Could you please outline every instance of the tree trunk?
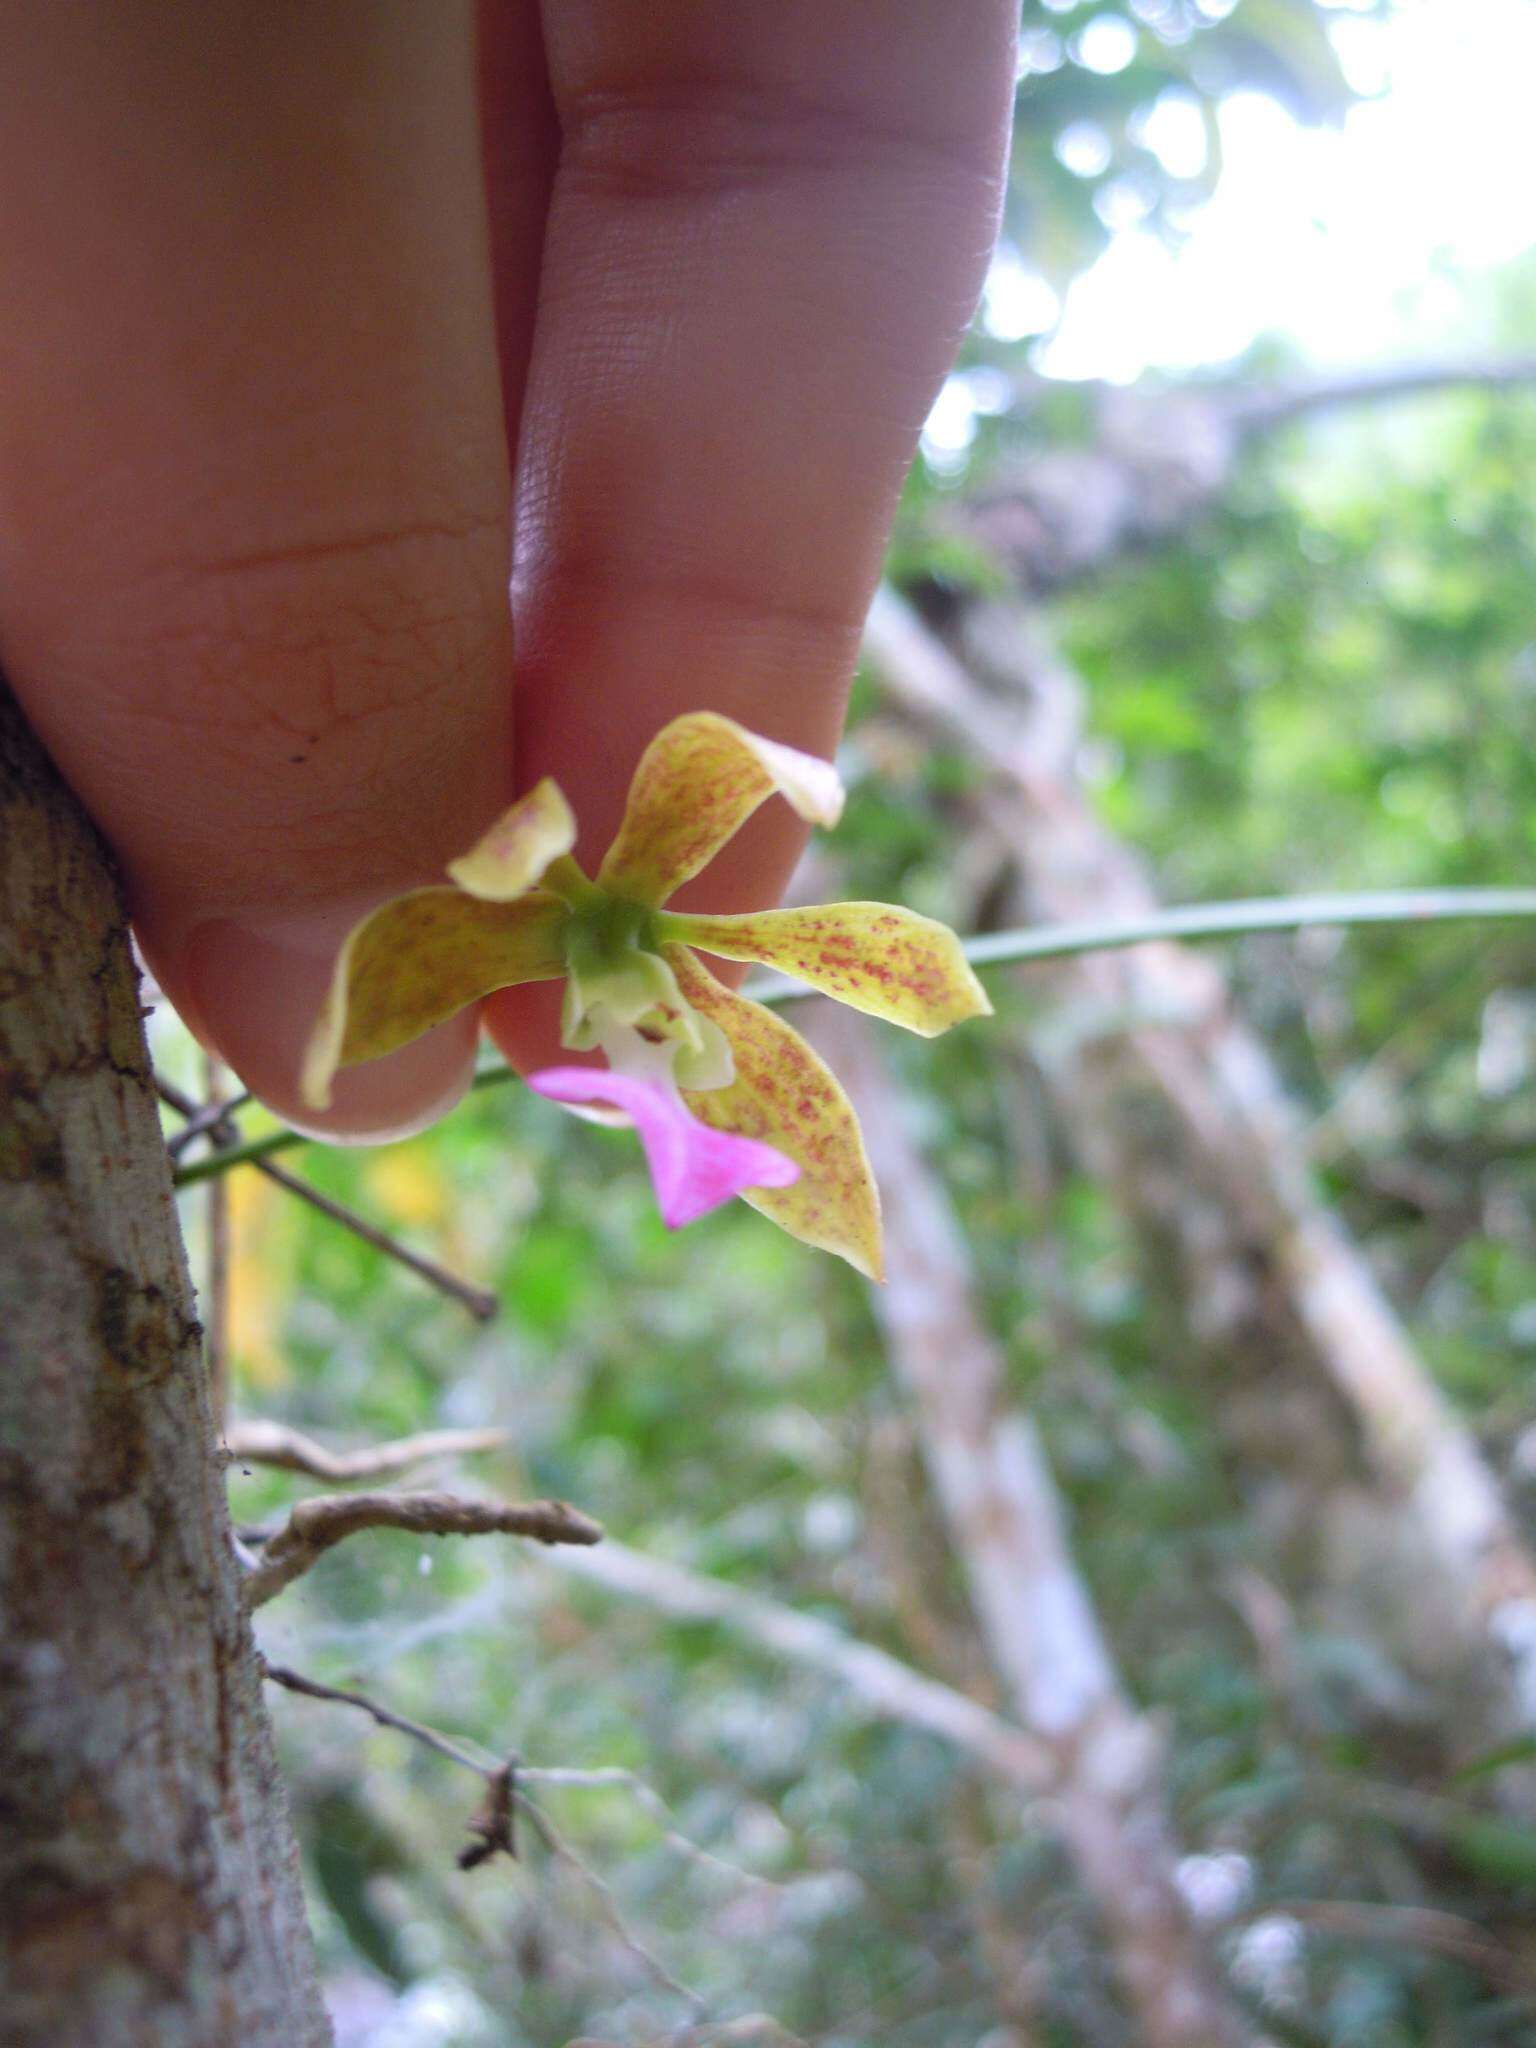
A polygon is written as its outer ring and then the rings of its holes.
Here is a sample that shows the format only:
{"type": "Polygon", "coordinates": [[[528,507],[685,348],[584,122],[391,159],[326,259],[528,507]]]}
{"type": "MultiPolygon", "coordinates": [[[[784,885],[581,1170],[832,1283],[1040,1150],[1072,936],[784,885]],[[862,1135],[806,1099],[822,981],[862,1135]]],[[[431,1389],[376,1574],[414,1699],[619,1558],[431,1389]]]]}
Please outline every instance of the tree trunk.
{"type": "Polygon", "coordinates": [[[17,2048],[307,2048],[327,2041],[290,1831],[239,1586],[188,1281],[146,1057],[126,925],[106,855],[0,687],[0,2034],[17,2048]]]}
{"type": "MultiPolygon", "coordinates": [[[[1163,1269],[1185,1300],[1186,1321],[1232,1369],[1246,1359],[1253,1369],[1227,1378],[1219,1418],[1251,1470],[1306,1467],[1354,1525],[1341,1534],[1340,1552],[1367,1543],[1378,1611],[1403,1662],[1454,1700],[1453,1741],[1465,1751],[1497,1746],[1536,1717],[1536,1567],[1480,1450],[1431,1379],[1358,1248],[1314,1194],[1289,1103],[1268,1055],[1235,1015],[1217,967],[1183,946],[1151,944],[1029,969],[1054,994],[1064,1029],[1041,1036],[1041,1060],[1071,1140],[1152,1240],[1177,1254],[1163,1269]],[[1389,1512],[1370,1518],[1365,1487],[1389,1512]]],[[[1100,823],[1075,776],[1082,689],[1020,605],[978,606],[959,618],[963,663],[898,600],[881,593],[867,643],[897,705],[976,751],[997,776],[986,808],[1016,877],[1009,915],[1021,922],[1134,919],[1157,907],[1144,864],[1100,823]]],[[[1315,1540],[1328,1520],[1299,1513],[1315,1540]]]]}
{"type": "Polygon", "coordinates": [[[1071,1555],[1059,1502],[1039,1438],[1027,1418],[1005,1406],[1001,1357],[979,1314],[965,1242],[942,1185],[905,1129],[905,1107],[864,1019],[820,1005],[810,1028],[859,1109],[885,1209],[889,1281],[872,1296],[895,1372],[916,1406],[921,1446],[989,1657],[1021,1722],[1056,1758],[1053,1821],[1104,1926],[1112,1962],[1149,2048],[1221,2048],[1251,2039],[1251,2032],[1218,1983],[1174,1881],[1177,1853],[1163,1800],[1160,1742],[1123,1692],[1089,1598],[1071,1555]]]}

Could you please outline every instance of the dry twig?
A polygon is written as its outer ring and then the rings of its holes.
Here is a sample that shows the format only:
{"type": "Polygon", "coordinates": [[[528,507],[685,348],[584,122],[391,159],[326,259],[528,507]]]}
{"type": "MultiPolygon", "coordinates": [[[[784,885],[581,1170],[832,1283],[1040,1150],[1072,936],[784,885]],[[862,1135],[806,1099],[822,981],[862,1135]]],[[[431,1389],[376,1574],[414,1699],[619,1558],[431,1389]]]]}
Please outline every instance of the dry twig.
{"type": "MultiPolygon", "coordinates": [[[[258,1157],[251,1162],[265,1177],[458,1302],[479,1321],[490,1321],[498,1312],[497,1296],[453,1273],[274,1161],[258,1157]]],[[[161,1098],[189,1121],[171,1142],[173,1158],[194,1134],[209,1136],[216,1150],[226,1150],[239,1143],[240,1134],[230,1114],[233,1104],[197,1104],[174,1084],[157,1075],[156,1088],[161,1098]]]]}
{"type": "Polygon", "coordinates": [[[265,1418],[232,1423],[224,1432],[224,1448],[230,1463],[249,1463],[295,1472],[331,1483],[384,1477],[435,1458],[455,1457],[500,1448],[509,1440],[507,1431],[497,1428],[433,1431],[351,1451],[335,1451],[285,1424],[265,1418]]]}
{"type": "Polygon", "coordinates": [[[517,1769],[515,1760],[510,1759],[488,1776],[485,1798],[468,1825],[473,1840],[461,1850],[456,1860],[461,1871],[470,1871],[503,1851],[515,1862],[517,1856],[515,1829],[515,1780],[517,1769]]]}
{"type": "Polygon", "coordinates": [[[678,1855],[740,1886],[782,1892],[783,1885],[714,1855],[678,1830],[671,1808],[656,1790],[628,1768],[613,1766],[589,1768],[519,1766],[517,1774],[520,1787],[535,1784],[586,1789],[617,1788],[627,1791],[647,1814],[658,1823],[664,1844],[678,1855]]]}
{"type": "Polygon", "coordinates": [[[525,1793],[513,1788],[512,1798],[519,1813],[526,1817],[548,1852],[571,1867],[593,1893],[603,1917],[616,1937],[665,1988],[683,2000],[699,2015],[706,2011],[706,2001],[696,1992],[675,1978],[631,1930],[608,1883],[579,1857],[538,1806],[525,1793]]]}
{"type": "MultiPolygon", "coordinates": [[[[406,1735],[483,1779],[487,1796],[468,1826],[477,1839],[459,1854],[460,1869],[471,1869],[501,1850],[515,1856],[514,1813],[525,1817],[550,1855],[569,1866],[594,1895],[602,1915],[618,1940],[664,1988],[685,2001],[698,2015],[705,2011],[705,2000],[673,1976],[629,1926],[608,1884],[580,1857],[517,1782],[522,1773],[515,1758],[499,1764],[485,1763],[438,1731],[402,1716],[362,1693],[329,1686],[264,1659],[261,1667],[268,1680],[300,1695],[351,1706],[366,1713],[380,1725],[406,1735]]],[[[586,1774],[559,1774],[565,1783],[586,1774]]],[[[608,1773],[595,1774],[599,1782],[612,1782],[608,1773]]]]}
{"type": "Polygon", "coordinates": [[[478,1321],[487,1322],[495,1318],[499,1306],[495,1294],[466,1280],[396,1238],[346,1206],[338,1202],[275,1161],[258,1160],[256,1169],[288,1192],[463,1306],[478,1321]]]}
{"type": "Polygon", "coordinates": [[[526,1766],[514,1757],[498,1767],[437,1730],[402,1715],[361,1692],[333,1687],[263,1659],[262,1670],[270,1681],[296,1693],[327,1702],[348,1705],[368,1714],[380,1725],[406,1735],[454,1763],[478,1773],[487,1781],[489,1797],[469,1827],[488,1847],[469,1846],[459,1857],[460,1868],[472,1868],[500,1848],[515,1856],[512,1815],[516,1808],[511,1794],[536,1784],[565,1788],[626,1790],[660,1826],[664,1843],[677,1854],[740,1885],[779,1890],[782,1886],[723,1860],[678,1831],[672,1811],[660,1794],[634,1772],[618,1765],[588,1768],[526,1766]],[[504,1818],[506,1839],[502,1839],[501,1823],[504,1818]]]}
{"type": "Polygon", "coordinates": [[[325,1551],[354,1533],[371,1528],[392,1528],[433,1536],[500,1534],[516,1535],[549,1545],[595,1545],[603,1539],[600,1525],[562,1501],[515,1504],[430,1492],[409,1493],[375,1492],[318,1496],[295,1505],[287,1521],[261,1543],[260,1562],[244,1581],[252,1608],[264,1604],[309,1569],[325,1551]]]}
{"type": "Polygon", "coordinates": [[[399,1714],[360,1692],[332,1687],[262,1657],[260,1662],[263,1675],[271,1682],[298,1694],[326,1702],[348,1705],[366,1713],[380,1725],[410,1737],[446,1759],[488,1779],[493,1768],[438,1731],[399,1714]]]}
{"type": "Polygon", "coordinates": [[[167,1137],[167,1150],[174,1162],[198,1139],[216,1131],[234,1133],[233,1117],[252,1100],[247,1090],[228,1098],[207,1101],[200,1107],[157,1076],[157,1090],[162,1098],[188,1118],[183,1128],[167,1137]]]}
{"type": "Polygon", "coordinates": [[[1536,1996],[1536,1977],[1523,1959],[1476,1924],[1456,1914],[1425,1907],[1375,1901],[1327,1900],[1282,1900],[1265,1907],[1265,1916],[1284,1916],[1326,1934],[1349,1940],[1374,1941],[1419,1948],[1455,1959],[1480,1972],[1488,1982],[1509,1995],[1530,2003],[1536,1996]]]}
{"type": "MultiPolygon", "coordinates": [[[[210,1400],[216,1424],[222,1422],[228,1402],[231,1253],[232,1236],[228,1189],[213,1183],[205,1198],[207,1234],[206,1267],[201,1314],[205,1332],[205,1362],[210,1400]]],[[[222,1063],[211,1052],[204,1057],[205,1084],[210,1108],[221,1107],[222,1063]]]]}
{"type": "Polygon", "coordinates": [[[637,1598],[680,1620],[714,1621],[734,1630],[759,1651],[820,1672],[839,1683],[870,1714],[927,1730],[977,1760],[1029,1799],[1053,1793],[1060,1783],[1060,1759],[1050,1746],[972,1698],[916,1670],[877,1646],[852,1638],[822,1619],[612,1541],[595,1552],[554,1552],[549,1561],[624,1598],[637,1598]]]}

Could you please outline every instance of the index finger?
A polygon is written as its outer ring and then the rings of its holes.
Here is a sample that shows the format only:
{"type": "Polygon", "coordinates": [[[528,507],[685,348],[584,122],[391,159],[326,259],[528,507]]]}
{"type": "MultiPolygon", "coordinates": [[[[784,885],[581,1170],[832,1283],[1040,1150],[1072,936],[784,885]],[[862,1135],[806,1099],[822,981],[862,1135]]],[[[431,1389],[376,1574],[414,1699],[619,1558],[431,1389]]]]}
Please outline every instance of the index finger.
{"type": "MultiPolygon", "coordinates": [[[[801,748],[830,752],[896,497],[922,424],[974,305],[996,227],[1014,69],[1015,5],[995,0],[781,0],[771,8],[676,0],[637,11],[624,0],[566,0],[545,9],[545,41],[560,135],[515,496],[514,606],[521,778],[555,775],[572,799],[594,862],[616,827],[628,776],[646,740],[675,713],[710,707],[801,748]]],[[[720,910],[754,907],[776,898],[801,841],[795,822],[773,805],[687,894],[720,910]]],[[[515,1058],[548,1052],[551,1021],[527,992],[512,991],[491,1004],[492,1029],[515,1058]]]]}

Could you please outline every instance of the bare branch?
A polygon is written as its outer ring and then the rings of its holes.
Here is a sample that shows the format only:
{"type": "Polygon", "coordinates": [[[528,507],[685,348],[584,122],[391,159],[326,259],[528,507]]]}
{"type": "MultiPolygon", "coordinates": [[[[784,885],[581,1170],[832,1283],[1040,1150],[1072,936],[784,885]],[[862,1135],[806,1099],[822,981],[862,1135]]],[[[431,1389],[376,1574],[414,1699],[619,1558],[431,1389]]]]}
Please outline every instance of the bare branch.
{"type": "Polygon", "coordinates": [[[511,1534],[549,1545],[595,1545],[603,1539],[600,1525],[562,1501],[513,1504],[430,1492],[410,1493],[379,1492],[319,1496],[295,1505],[287,1521],[263,1542],[260,1564],[244,1581],[251,1607],[264,1604],[314,1565],[323,1553],[352,1534],[371,1528],[391,1528],[432,1536],[511,1534]]]}
{"type": "Polygon", "coordinates": [[[893,1372],[913,1404],[918,1442],[989,1660],[1023,1726],[1060,1756],[1053,1823],[1103,1921],[1110,1959],[1150,2048],[1241,2048],[1254,2034],[1225,1993],[1176,1882],[1178,1847],[1164,1799],[1159,1736],[1126,1694],[1070,1547],[1064,1509],[1032,1419],[1007,1403],[1004,1358],[982,1315],[971,1257],[948,1191],[910,1132],[907,1104],[865,1020],[845,1010],[823,1009],[814,1016],[812,1040],[844,1082],[866,1133],[872,1168],[884,1192],[889,1284],[871,1299],[893,1372]]]}
{"type": "Polygon", "coordinates": [[[361,1692],[332,1687],[261,1657],[259,1661],[263,1675],[271,1682],[293,1692],[322,1701],[347,1705],[366,1713],[380,1725],[403,1734],[488,1781],[497,1767],[481,1761],[440,1732],[397,1713],[361,1692]]]}
{"type": "Polygon", "coordinates": [[[583,1768],[526,1766],[515,1758],[498,1766],[431,1727],[400,1714],[360,1691],[333,1687],[262,1658],[262,1672],[273,1683],[301,1695],[358,1709],[386,1728],[399,1732],[452,1762],[481,1776],[489,1787],[486,1805],[469,1826],[480,1839],[459,1857],[460,1868],[473,1868],[501,1848],[515,1856],[511,1819],[514,1788],[535,1784],[564,1788],[622,1788],[661,1826],[664,1843],[674,1852],[738,1884],[776,1890],[782,1886],[720,1859],[678,1831],[670,1807],[654,1789],[631,1770],[616,1766],[583,1768]]]}
{"type": "Polygon", "coordinates": [[[501,1448],[508,1440],[508,1432],[498,1428],[433,1431],[350,1451],[334,1451],[301,1432],[273,1419],[254,1419],[230,1424],[224,1432],[224,1449],[230,1463],[248,1463],[295,1472],[331,1483],[386,1477],[432,1459],[462,1456],[501,1448]]]}
{"type": "MultiPolygon", "coordinates": [[[[481,1778],[487,1787],[486,1801],[469,1825],[479,1840],[459,1856],[460,1868],[472,1868],[500,1849],[515,1855],[512,1813],[524,1815],[550,1855],[568,1865],[592,1892],[609,1927],[621,1943],[661,1985],[686,2002],[698,2014],[705,2010],[705,2000],[674,1977],[630,1928],[608,1883],[587,1865],[517,1782],[526,1775],[571,1780],[566,1774],[522,1772],[515,1759],[498,1764],[484,1763],[442,1733],[397,1713],[363,1693],[329,1686],[262,1658],[262,1671],[269,1681],[301,1695],[358,1709],[382,1726],[401,1733],[481,1778]]],[[[608,1773],[602,1773],[599,1782],[613,1782],[608,1773]]]]}
{"type": "Polygon", "coordinates": [[[215,1132],[235,1134],[234,1116],[252,1100],[247,1090],[226,1099],[208,1101],[199,1107],[162,1077],[156,1076],[156,1088],[161,1097],[188,1118],[182,1129],[167,1137],[167,1150],[174,1161],[199,1138],[215,1132]]]}
{"type": "Polygon", "coordinates": [[[210,1135],[215,1142],[231,1143],[239,1136],[233,1119],[239,1108],[250,1100],[248,1093],[225,1099],[213,1098],[201,1104],[158,1071],[154,1075],[155,1090],[160,1100],[173,1109],[186,1120],[183,1128],[167,1138],[167,1148],[173,1159],[197,1137],[210,1135]]]}
{"type": "MultiPolygon", "coordinates": [[[[495,1294],[461,1278],[271,1159],[256,1155],[250,1161],[266,1178],[459,1303],[480,1322],[495,1318],[499,1305],[495,1294]]],[[[234,1105],[209,1103],[200,1106],[174,1084],[158,1075],[155,1084],[161,1099],[190,1120],[171,1142],[173,1157],[195,1132],[212,1137],[216,1152],[234,1150],[239,1144],[239,1133],[229,1113],[234,1105]]]]}
{"type": "Polygon", "coordinates": [[[260,1159],[253,1162],[263,1175],[360,1239],[462,1305],[480,1323],[495,1319],[499,1305],[495,1294],[466,1280],[378,1227],[360,1214],[337,1201],[274,1160],[260,1159]]]}
{"type": "Polygon", "coordinates": [[[595,1896],[600,1910],[614,1935],[664,1987],[686,2002],[698,2015],[706,2011],[706,2000],[675,1978],[634,1933],[624,1917],[610,1886],[575,1852],[536,1803],[514,1786],[511,1793],[517,1811],[526,1817],[549,1853],[570,1866],[595,1896]]]}
{"type": "MultiPolygon", "coordinates": [[[[1369,366],[1336,374],[1280,379],[1259,383],[1187,380],[1171,388],[1162,380],[1131,388],[1094,380],[1075,381],[1070,389],[1094,408],[1151,407],[1190,399],[1209,405],[1242,430],[1262,430],[1302,414],[1353,405],[1396,401],[1453,390],[1501,390],[1536,384],[1536,356],[1518,355],[1503,357],[1452,357],[1369,366]]],[[[1063,393],[1062,381],[1023,370],[1012,377],[1015,409],[1022,412],[1063,393]]]]}
{"type": "Polygon", "coordinates": [[[1059,1766],[1049,1747],[973,1699],[921,1673],[876,1646],[855,1640],[825,1621],[609,1540],[599,1552],[553,1552],[550,1561],[619,1595],[636,1597],[679,1619],[715,1621],[733,1629],[758,1650],[806,1666],[841,1683],[864,1708],[879,1717],[922,1728],[961,1749],[1029,1798],[1053,1790],[1059,1766]]]}
{"type": "MultiPolygon", "coordinates": [[[[1178,538],[1217,507],[1230,488],[1238,458],[1248,443],[1305,415],[1462,389],[1492,392],[1536,384],[1536,357],[1403,364],[1246,388],[1194,382],[1133,388],[1089,387],[1095,414],[1093,439],[1079,443],[1046,442],[977,485],[949,517],[955,531],[982,547],[1027,592],[1039,597],[1061,591],[1151,548],[1178,538]]],[[[1031,377],[1019,389],[1026,405],[1050,386],[1031,377]]]]}
{"type": "Polygon", "coordinates": [[[520,1785],[536,1783],[556,1787],[596,1788],[615,1787],[628,1791],[642,1809],[660,1824],[663,1842],[680,1856],[739,1885],[777,1891],[784,1889],[783,1885],[717,1857],[677,1829],[672,1811],[656,1790],[633,1772],[618,1766],[590,1768],[520,1766],[517,1774],[520,1785]]]}
{"type": "Polygon", "coordinates": [[[1243,432],[1267,431],[1305,414],[1365,404],[1391,402],[1455,390],[1492,391],[1536,385],[1536,357],[1519,356],[1396,364],[1367,368],[1343,376],[1306,378],[1228,395],[1224,403],[1227,416],[1243,432]]]}
{"type": "MultiPolygon", "coordinates": [[[[215,1423],[221,1422],[228,1404],[232,1228],[227,1184],[212,1182],[205,1193],[207,1244],[201,1320],[204,1326],[204,1353],[210,1400],[215,1423]]],[[[224,1069],[215,1054],[207,1053],[204,1059],[205,1085],[210,1107],[218,1105],[222,1112],[221,1091],[224,1069]]]]}
{"type": "MultiPolygon", "coordinates": [[[[1236,1017],[1220,975],[1186,948],[1142,946],[1119,973],[1092,959],[1056,986],[1082,1007],[1115,1020],[1113,1033],[1096,1038],[1092,1058],[1060,1047],[1051,1056],[1074,1144],[1141,1225],[1188,1248],[1180,1255],[1207,1297],[1216,1261],[1234,1276],[1218,1293],[1255,1307],[1223,1311],[1229,1331],[1284,1327],[1276,1348],[1301,1388],[1313,1373],[1337,1391],[1357,1425],[1366,1467],[1386,1500],[1405,1514],[1404,1541],[1422,1563],[1430,1561],[1454,1619],[1445,1640],[1486,1670],[1475,1687],[1489,1720],[1484,1747],[1529,1724],[1536,1653],[1520,1623],[1536,1598],[1536,1563],[1479,1445],[1424,1367],[1370,1266],[1313,1189],[1290,1101],[1264,1050],[1236,1017]],[[1124,1104],[1156,1101],[1162,1138],[1154,1164],[1124,1104]],[[1264,1247],[1265,1288],[1253,1293],[1253,1246],[1264,1247]],[[1171,1208],[1165,1190],[1174,1185],[1196,1192],[1171,1208]]],[[[869,612],[865,645],[892,701],[927,731],[943,733],[983,762],[995,780],[982,799],[1016,870],[1009,915],[1036,925],[1155,915],[1156,899],[1143,861],[1102,827],[1082,787],[1071,736],[1083,686],[1017,604],[969,607],[960,632],[964,661],[887,587],[869,612]]]]}
{"type": "Polygon", "coordinates": [[[536,1803],[518,1788],[522,1774],[514,1758],[497,1765],[482,1763],[468,1751],[438,1731],[393,1711],[365,1694],[330,1686],[263,1659],[263,1673],[270,1681],[304,1696],[357,1708],[380,1725],[403,1734],[483,1779],[486,1797],[468,1825],[474,1839],[456,1858],[461,1869],[471,1870],[501,1851],[516,1858],[514,1815],[523,1814],[549,1853],[570,1867],[595,1896],[602,1915],[619,1941],[663,1987],[684,2000],[696,2013],[705,2011],[704,1999],[674,1977],[628,1925],[609,1885],[578,1855],[536,1803]]]}
{"type": "Polygon", "coordinates": [[[1340,1900],[1282,1900],[1265,1906],[1265,1917],[1282,1916],[1340,1938],[1384,1942],[1424,1949],[1467,1963],[1499,1989],[1529,2003],[1536,1995],[1536,1976],[1522,1958],[1468,1919],[1442,1910],[1394,1903],[1340,1900]]]}

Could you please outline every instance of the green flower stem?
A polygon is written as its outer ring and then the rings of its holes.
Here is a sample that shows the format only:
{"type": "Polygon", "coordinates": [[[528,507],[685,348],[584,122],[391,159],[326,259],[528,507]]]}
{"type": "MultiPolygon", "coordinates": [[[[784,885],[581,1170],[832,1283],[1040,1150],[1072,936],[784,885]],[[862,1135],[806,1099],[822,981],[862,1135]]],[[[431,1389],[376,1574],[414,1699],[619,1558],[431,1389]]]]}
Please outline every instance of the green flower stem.
{"type": "Polygon", "coordinates": [[[1249,899],[1157,910],[1140,919],[1040,927],[987,935],[965,942],[964,951],[973,967],[1069,956],[1154,941],[1219,938],[1321,927],[1347,927],[1536,918],[1536,888],[1449,887],[1444,888],[1249,899]]]}
{"type": "Polygon", "coordinates": [[[216,1177],[236,1166],[252,1163],[295,1146],[316,1141],[303,1133],[283,1128],[244,1143],[219,1150],[202,1160],[175,1169],[172,1178],[174,1187],[182,1188],[216,1177]]]}
{"type": "MultiPolygon", "coordinates": [[[[1536,919],[1536,888],[1465,887],[1250,899],[1158,910],[1138,919],[1043,926],[984,935],[964,943],[970,965],[980,968],[1067,957],[1150,942],[1222,938],[1319,927],[1406,926],[1441,922],[1536,919]]],[[[283,1128],[176,1170],[172,1179],[177,1187],[188,1186],[313,1139],[283,1128]]],[[[774,1005],[816,993],[800,984],[779,976],[749,984],[748,992],[759,1001],[774,1005]]],[[[501,1063],[477,1071],[472,1088],[494,1088],[517,1076],[501,1063]]]]}
{"type": "Polygon", "coordinates": [[[559,896],[573,908],[589,906],[605,900],[605,893],[592,882],[571,855],[559,856],[546,868],[536,887],[559,896]]]}

